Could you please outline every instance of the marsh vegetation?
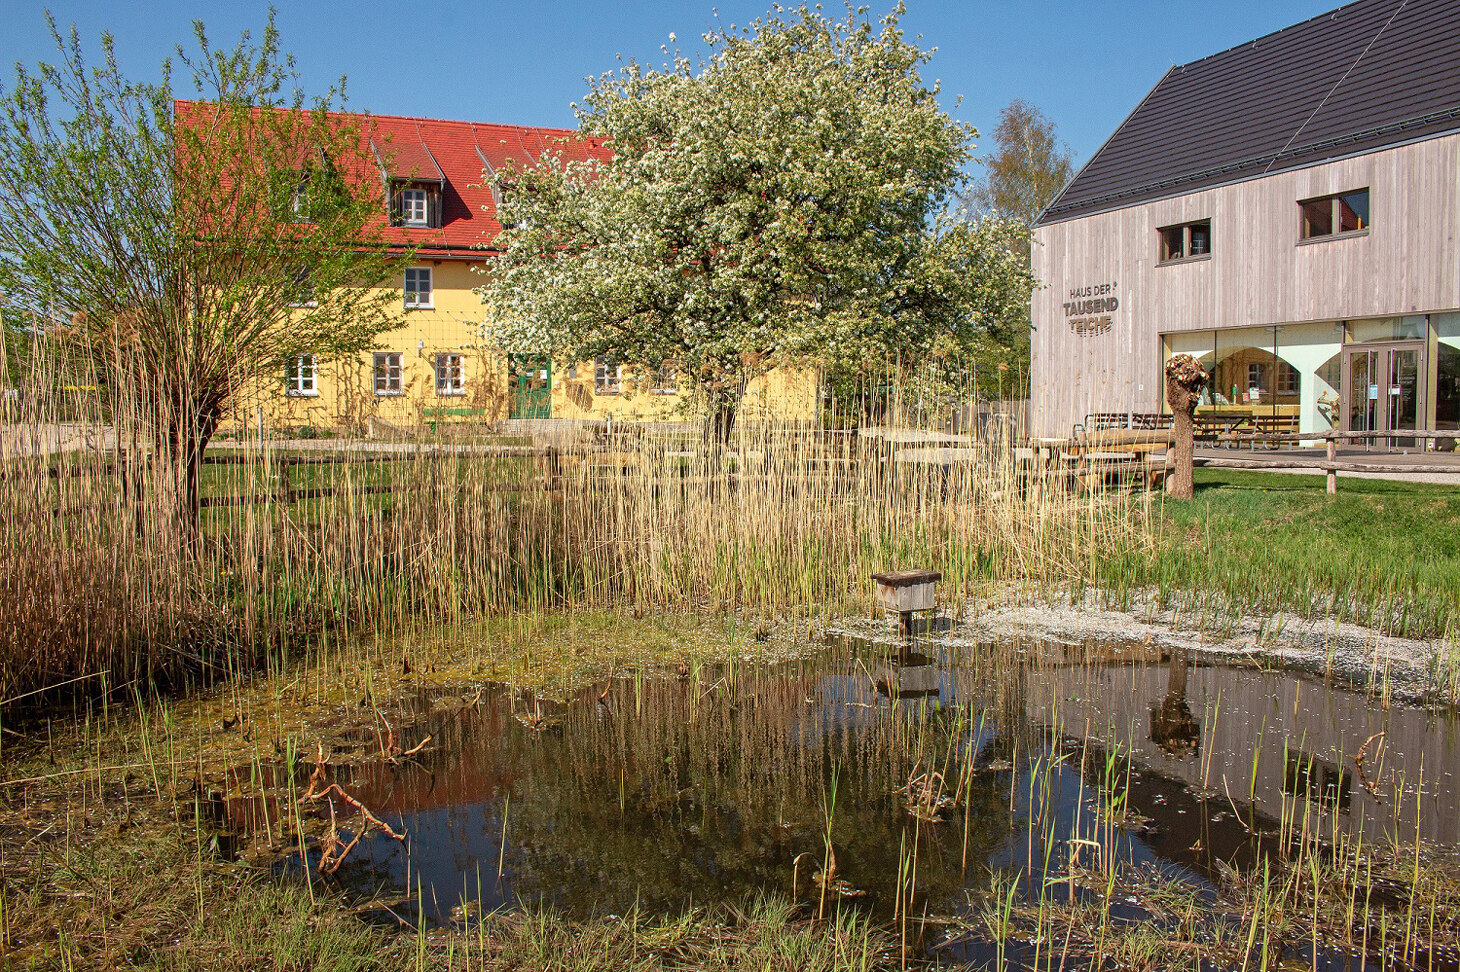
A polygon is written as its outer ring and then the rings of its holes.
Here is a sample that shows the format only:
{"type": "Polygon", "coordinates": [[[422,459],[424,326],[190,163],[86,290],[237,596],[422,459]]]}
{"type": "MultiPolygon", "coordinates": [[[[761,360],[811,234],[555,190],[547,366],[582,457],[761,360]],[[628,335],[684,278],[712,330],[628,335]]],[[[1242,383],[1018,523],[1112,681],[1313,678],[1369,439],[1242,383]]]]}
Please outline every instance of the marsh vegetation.
{"type": "MultiPolygon", "coordinates": [[[[1072,646],[979,638],[978,605],[1010,589],[1186,605],[1194,624],[1257,610],[1348,617],[1396,633],[1444,638],[1455,618],[1454,549],[1381,540],[1382,575],[1360,573],[1362,525],[1409,502],[1435,537],[1456,514],[1449,493],[1373,486],[1326,501],[1290,478],[1199,480],[1197,506],[1172,509],[1159,494],[1019,478],[1006,441],[981,437],[946,454],[916,442],[918,409],[893,401],[883,431],[741,425],[725,447],[668,428],[508,444],[419,429],[414,439],[286,450],[246,435],[204,467],[197,522],[182,522],[123,413],[95,417],[88,434],[103,447],[49,455],[24,444],[83,412],[81,392],[53,374],[7,418],[0,520],[5,773],[1,827],[6,958],[19,965],[192,967],[221,955],[232,967],[689,968],[889,968],[936,962],[993,967],[1195,967],[1454,968],[1457,903],[1454,725],[1443,715],[1400,706],[1381,683],[1355,687],[1214,665],[1137,642],[1072,646]],[[905,646],[845,620],[871,614],[870,573],[910,565],[942,571],[942,621],[905,646]]],[[[1435,671],[1435,697],[1453,696],[1456,679],[1435,671]]]]}

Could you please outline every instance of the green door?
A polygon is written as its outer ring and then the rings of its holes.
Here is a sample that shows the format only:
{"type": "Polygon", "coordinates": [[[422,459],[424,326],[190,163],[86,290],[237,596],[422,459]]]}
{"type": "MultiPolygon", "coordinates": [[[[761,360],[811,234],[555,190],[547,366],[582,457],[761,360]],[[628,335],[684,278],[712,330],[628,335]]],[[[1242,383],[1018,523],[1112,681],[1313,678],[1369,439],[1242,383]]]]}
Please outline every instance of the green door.
{"type": "Polygon", "coordinates": [[[508,359],[509,380],[511,384],[511,397],[509,417],[513,419],[543,419],[551,417],[551,363],[546,359],[529,355],[509,354],[508,359]]]}

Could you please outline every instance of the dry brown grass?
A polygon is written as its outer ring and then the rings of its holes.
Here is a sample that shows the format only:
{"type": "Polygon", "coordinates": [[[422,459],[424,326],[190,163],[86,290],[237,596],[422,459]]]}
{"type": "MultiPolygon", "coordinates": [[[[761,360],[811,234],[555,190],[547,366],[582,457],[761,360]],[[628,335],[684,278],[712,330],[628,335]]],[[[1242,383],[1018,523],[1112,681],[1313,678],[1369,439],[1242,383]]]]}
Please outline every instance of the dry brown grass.
{"type": "Polygon", "coordinates": [[[744,424],[724,452],[670,432],[581,439],[563,444],[555,462],[490,454],[490,450],[432,440],[422,427],[414,452],[384,463],[360,441],[342,441],[334,463],[291,468],[289,486],[327,494],[281,502],[281,453],[257,444],[234,453],[236,465],[204,467],[203,496],[253,494],[258,502],[205,507],[196,536],[177,522],[179,484],[163,465],[144,462],[145,416],[116,415],[88,425],[121,445],[48,456],[18,456],[13,443],[80,410],[87,393],[58,393],[59,375],[37,367],[18,412],[4,417],[0,531],[0,699],[85,676],[115,688],[143,679],[216,677],[251,667],[331,627],[391,633],[424,618],[447,623],[509,611],[614,606],[642,613],[667,609],[753,612],[771,616],[823,615],[870,607],[870,573],[914,565],[942,570],[954,600],[981,578],[1036,578],[1062,582],[1089,577],[1102,550],[1138,545],[1149,504],[1111,496],[1083,496],[1050,489],[1020,490],[1009,453],[985,444],[974,461],[945,466],[886,461],[885,440],[818,429],[744,424]]]}

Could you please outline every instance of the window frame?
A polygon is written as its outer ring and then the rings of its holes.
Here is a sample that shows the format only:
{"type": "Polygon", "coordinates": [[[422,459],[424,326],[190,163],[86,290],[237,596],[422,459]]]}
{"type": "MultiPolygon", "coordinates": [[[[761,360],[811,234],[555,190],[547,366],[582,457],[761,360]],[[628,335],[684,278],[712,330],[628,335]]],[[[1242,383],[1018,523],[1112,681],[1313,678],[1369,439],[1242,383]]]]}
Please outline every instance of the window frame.
{"type": "Polygon", "coordinates": [[[609,356],[599,355],[594,358],[594,395],[622,395],[622,365],[609,356]],[[611,369],[612,375],[608,375],[611,369]]]}
{"type": "Polygon", "coordinates": [[[400,217],[400,226],[410,228],[431,228],[431,195],[428,189],[417,186],[404,186],[397,191],[396,204],[400,217]],[[419,200],[420,219],[414,217],[416,200],[419,200]]]}
{"type": "Polygon", "coordinates": [[[1279,396],[1301,396],[1301,374],[1297,369],[1282,359],[1278,359],[1274,378],[1272,395],[1275,401],[1279,396]]]}
{"type": "Polygon", "coordinates": [[[293,270],[291,275],[297,292],[286,302],[290,308],[303,309],[313,309],[318,307],[318,297],[317,292],[313,285],[308,265],[300,265],[293,270]]]}
{"type": "Polygon", "coordinates": [[[1212,245],[1213,237],[1212,226],[1213,220],[1209,217],[1160,227],[1157,228],[1158,255],[1155,266],[1165,266],[1210,260],[1212,256],[1212,245]],[[1192,252],[1193,229],[1201,227],[1206,229],[1206,250],[1198,255],[1192,252]],[[1168,235],[1174,231],[1180,231],[1182,251],[1180,256],[1169,256],[1168,235]]]}
{"type": "Polygon", "coordinates": [[[1372,224],[1372,194],[1369,186],[1297,200],[1298,220],[1298,245],[1337,239],[1358,237],[1368,235],[1372,224]],[[1365,197],[1365,222],[1356,228],[1342,231],[1341,207],[1345,198],[1361,195],[1365,197]],[[1309,221],[1307,210],[1310,205],[1329,203],[1329,232],[1313,234],[1308,233],[1309,221]]]}
{"type": "Polygon", "coordinates": [[[372,386],[376,397],[390,397],[404,394],[403,368],[403,352],[374,352],[372,362],[372,386]]]}
{"type": "Polygon", "coordinates": [[[664,362],[652,372],[649,390],[650,394],[661,395],[671,395],[679,393],[677,368],[670,362],[664,362]]]}
{"type": "Polygon", "coordinates": [[[286,367],[285,379],[286,395],[290,397],[318,397],[320,393],[318,385],[318,358],[313,352],[293,356],[286,367]],[[308,360],[307,388],[306,385],[305,360],[308,360]]]}
{"type": "MultiPolygon", "coordinates": [[[[436,395],[444,397],[457,397],[465,394],[464,377],[464,355],[458,352],[439,352],[433,356],[433,370],[436,395]],[[449,381],[443,386],[443,363],[454,358],[454,376],[445,375],[449,381]]],[[[450,363],[447,368],[453,367],[450,363]]]]}
{"type": "Polygon", "coordinates": [[[405,267],[402,280],[403,306],[405,310],[427,310],[434,309],[434,275],[432,267],[405,267]],[[424,301],[419,298],[423,292],[419,285],[420,274],[424,274],[426,286],[424,291],[425,297],[424,301]],[[413,273],[417,275],[417,285],[412,288],[411,283],[413,273]],[[417,297],[413,302],[412,298],[413,294],[417,297]]]}
{"type": "Polygon", "coordinates": [[[1256,390],[1259,394],[1259,402],[1261,397],[1271,394],[1268,388],[1268,370],[1266,362],[1248,362],[1247,367],[1246,392],[1256,390]]]}

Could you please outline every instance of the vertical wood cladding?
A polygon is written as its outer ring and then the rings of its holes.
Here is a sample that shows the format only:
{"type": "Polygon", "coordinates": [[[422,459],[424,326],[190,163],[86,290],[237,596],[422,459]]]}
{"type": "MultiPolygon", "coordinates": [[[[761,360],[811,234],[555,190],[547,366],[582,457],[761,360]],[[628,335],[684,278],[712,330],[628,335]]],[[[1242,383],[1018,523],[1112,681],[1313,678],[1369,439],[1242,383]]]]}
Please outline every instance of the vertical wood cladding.
{"type": "Polygon", "coordinates": [[[1032,263],[1042,287],[1034,294],[1032,391],[1035,434],[1064,435],[1087,413],[1095,411],[1159,411],[1162,332],[1351,319],[1460,309],[1460,135],[1447,135],[1346,159],[1036,228],[1032,263]],[[1299,200],[1363,188],[1370,189],[1371,227],[1359,234],[1300,241],[1299,200]],[[1159,265],[1159,227],[1211,219],[1211,258],[1159,265]],[[1066,305],[1084,308],[1087,289],[1108,286],[1118,302],[1107,329],[1091,326],[1088,313],[1073,318],[1066,305]]]}

